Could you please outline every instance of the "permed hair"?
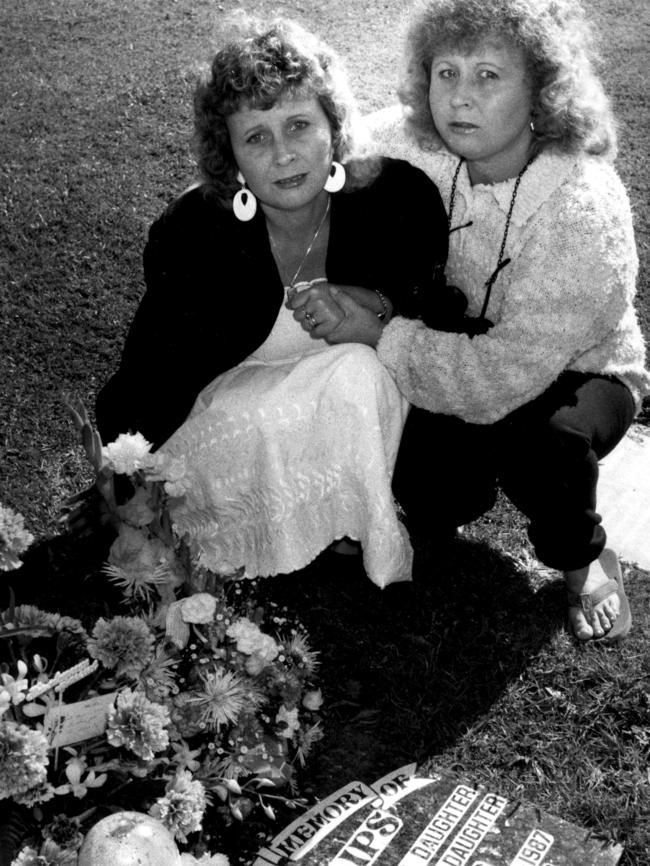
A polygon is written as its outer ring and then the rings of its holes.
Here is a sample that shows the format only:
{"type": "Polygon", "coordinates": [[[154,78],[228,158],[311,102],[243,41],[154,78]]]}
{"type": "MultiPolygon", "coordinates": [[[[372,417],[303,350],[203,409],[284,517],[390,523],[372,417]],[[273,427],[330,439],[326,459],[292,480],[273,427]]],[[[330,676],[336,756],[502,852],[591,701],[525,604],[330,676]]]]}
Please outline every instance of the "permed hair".
{"type": "MultiPolygon", "coordinates": [[[[245,14],[233,19],[231,25],[234,35],[214,56],[208,76],[197,85],[194,98],[195,135],[194,144],[200,174],[209,192],[228,208],[239,185],[236,181],[237,167],[231,147],[226,119],[243,107],[265,110],[269,109],[285,96],[315,97],[326,115],[331,127],[334,159],[343,163],[357,151],[355,132],[357,113],[353,97],[341,62],[336,54],[320,39],[291,20],[277,19],[269,23],[245,14]]],[[[349,188],[369,182],[373,170],[368,162],[365,169],[347,170],[349,188]]]]}
{"type": "Polygon", "coordinates": [[[466,53],[489,38],[523,49],[532,86],[532,117],[538,149],[553,148],[564,152],[597,154],[614,158],[616,151],[616,130],[610,104],[595,69],[596,57],[593,34],[578,0],[418,0],[408,26],[406,38],[406,66],[399,92],[411,130],[421,145],[429,149],[439,149],[442,144],[433,122],[429,105],[429,90],[433,57],[442,47],[454,46],[466,53]]]}

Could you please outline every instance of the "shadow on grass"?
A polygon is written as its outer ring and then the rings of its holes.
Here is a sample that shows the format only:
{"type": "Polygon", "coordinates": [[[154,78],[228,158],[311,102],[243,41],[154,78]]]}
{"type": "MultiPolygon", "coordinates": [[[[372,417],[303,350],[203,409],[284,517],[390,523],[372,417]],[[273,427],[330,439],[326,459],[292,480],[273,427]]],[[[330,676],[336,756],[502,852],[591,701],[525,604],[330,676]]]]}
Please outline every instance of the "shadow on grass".
{"type": "Polygon", "coordinates": [[[7,609],[10,599],[9,587],[13,592],[17,604],[32,604],[43,610],[81,619],[85,625],[94,622],[98,617],[123,613],[125,609],[120,609],[121,593],[102,572],[114,535],[111,530],[86,536],[75,534],[63,534],[37,542],[23,556],[23,564],[20,569],[9,574],[0,593],[0,609],[7,609]]]}
{"type": "Polygon", "coordinates": [[[381,592],[367,580],[358,560],[326,553],[301,574],[278,577],[261,588],[265,595],[297,612],[321,655],[321,678],[324,695],[324,738],[311,765],[306,785],[319,797],[354,779],[370,782],[404,763],[427,761],[451,745],[479,720],[547,643],[562,621],[564,605],[562,585],[553,583],[534,593],[513,561],[482,542],[458,540],[433,557],[425,552],[416,557],[414,584],[396,584],[381,592]]]}

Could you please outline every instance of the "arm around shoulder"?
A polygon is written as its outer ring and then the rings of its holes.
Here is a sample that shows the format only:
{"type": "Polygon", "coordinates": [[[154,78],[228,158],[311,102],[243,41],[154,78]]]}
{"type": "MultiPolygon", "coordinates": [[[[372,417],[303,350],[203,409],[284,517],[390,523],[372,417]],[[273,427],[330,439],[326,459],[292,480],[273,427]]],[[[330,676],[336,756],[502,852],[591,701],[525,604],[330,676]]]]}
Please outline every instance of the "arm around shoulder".
{"type": "Polygon", "coordinates": [[[619,376],[626,381],[643,378],[643,359],[632,304],[637,263],[627,200],[615,176],[599,170],[595,177],[577,172],[535,213],[512,248],[513,261],[502,277],[507,285],[493,328],[485,335],[471,339],[464,335],[425,328],[422,323],[396,319],[386,328],[377,346],[380,359],[391,369],[401,389],[410,402],[436,412],[456,415],[471,423],[492,423],[542,393],[565,368],[619,376]]]}

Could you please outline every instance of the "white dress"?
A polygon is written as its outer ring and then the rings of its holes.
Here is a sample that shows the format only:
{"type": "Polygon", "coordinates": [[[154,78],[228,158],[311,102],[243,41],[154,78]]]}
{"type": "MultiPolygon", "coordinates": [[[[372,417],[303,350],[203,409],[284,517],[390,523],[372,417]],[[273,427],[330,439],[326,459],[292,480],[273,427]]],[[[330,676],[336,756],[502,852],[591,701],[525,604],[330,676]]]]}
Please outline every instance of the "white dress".
{"type": "Polygon", "coordinates": [[[325,341],[312,339],[293,318],[292,312],[283,305],[266,343],[239,365],[218,377],[201,392],[187,420],[160,450],[172,457],[185,457],[186,473],[183,486],[187,493],[171,510],[176,531],[187,535],[201,565],[220,573],[244,566],[247,577],[288,573],[303,568],[335,540],[346,536],[361,542],[366,575],[379,586],[411,578],[412,550],[405,528],[397,517],[391,489],[391,479],[408,405],[373,349],[357,344],[328,345],[325,341]]]}

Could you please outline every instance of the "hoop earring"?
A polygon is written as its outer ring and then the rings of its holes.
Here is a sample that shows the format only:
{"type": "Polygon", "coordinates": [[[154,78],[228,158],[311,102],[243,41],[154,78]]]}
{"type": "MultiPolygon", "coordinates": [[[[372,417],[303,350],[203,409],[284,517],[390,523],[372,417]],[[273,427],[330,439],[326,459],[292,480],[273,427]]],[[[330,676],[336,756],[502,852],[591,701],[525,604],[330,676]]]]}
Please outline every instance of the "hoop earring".
{"type": "Polygon", "coordinates": [[[250,190],[245,187],[245,180],[240,170],[237,175],[237,181],[242,185],[241,189],[236,192],[233,198],[233,211],[236,218],[243,222],[250,221],[255,215],[257,208],[257,202],[256,198],[250,190]]]}
{"type": "Polygon", "coordinates": [[[335,161],[333,161],[327,180],[324,186],[325,191],[332,193],[340,191],[346,183],[346,173],[343,165],[335,161]]]}

